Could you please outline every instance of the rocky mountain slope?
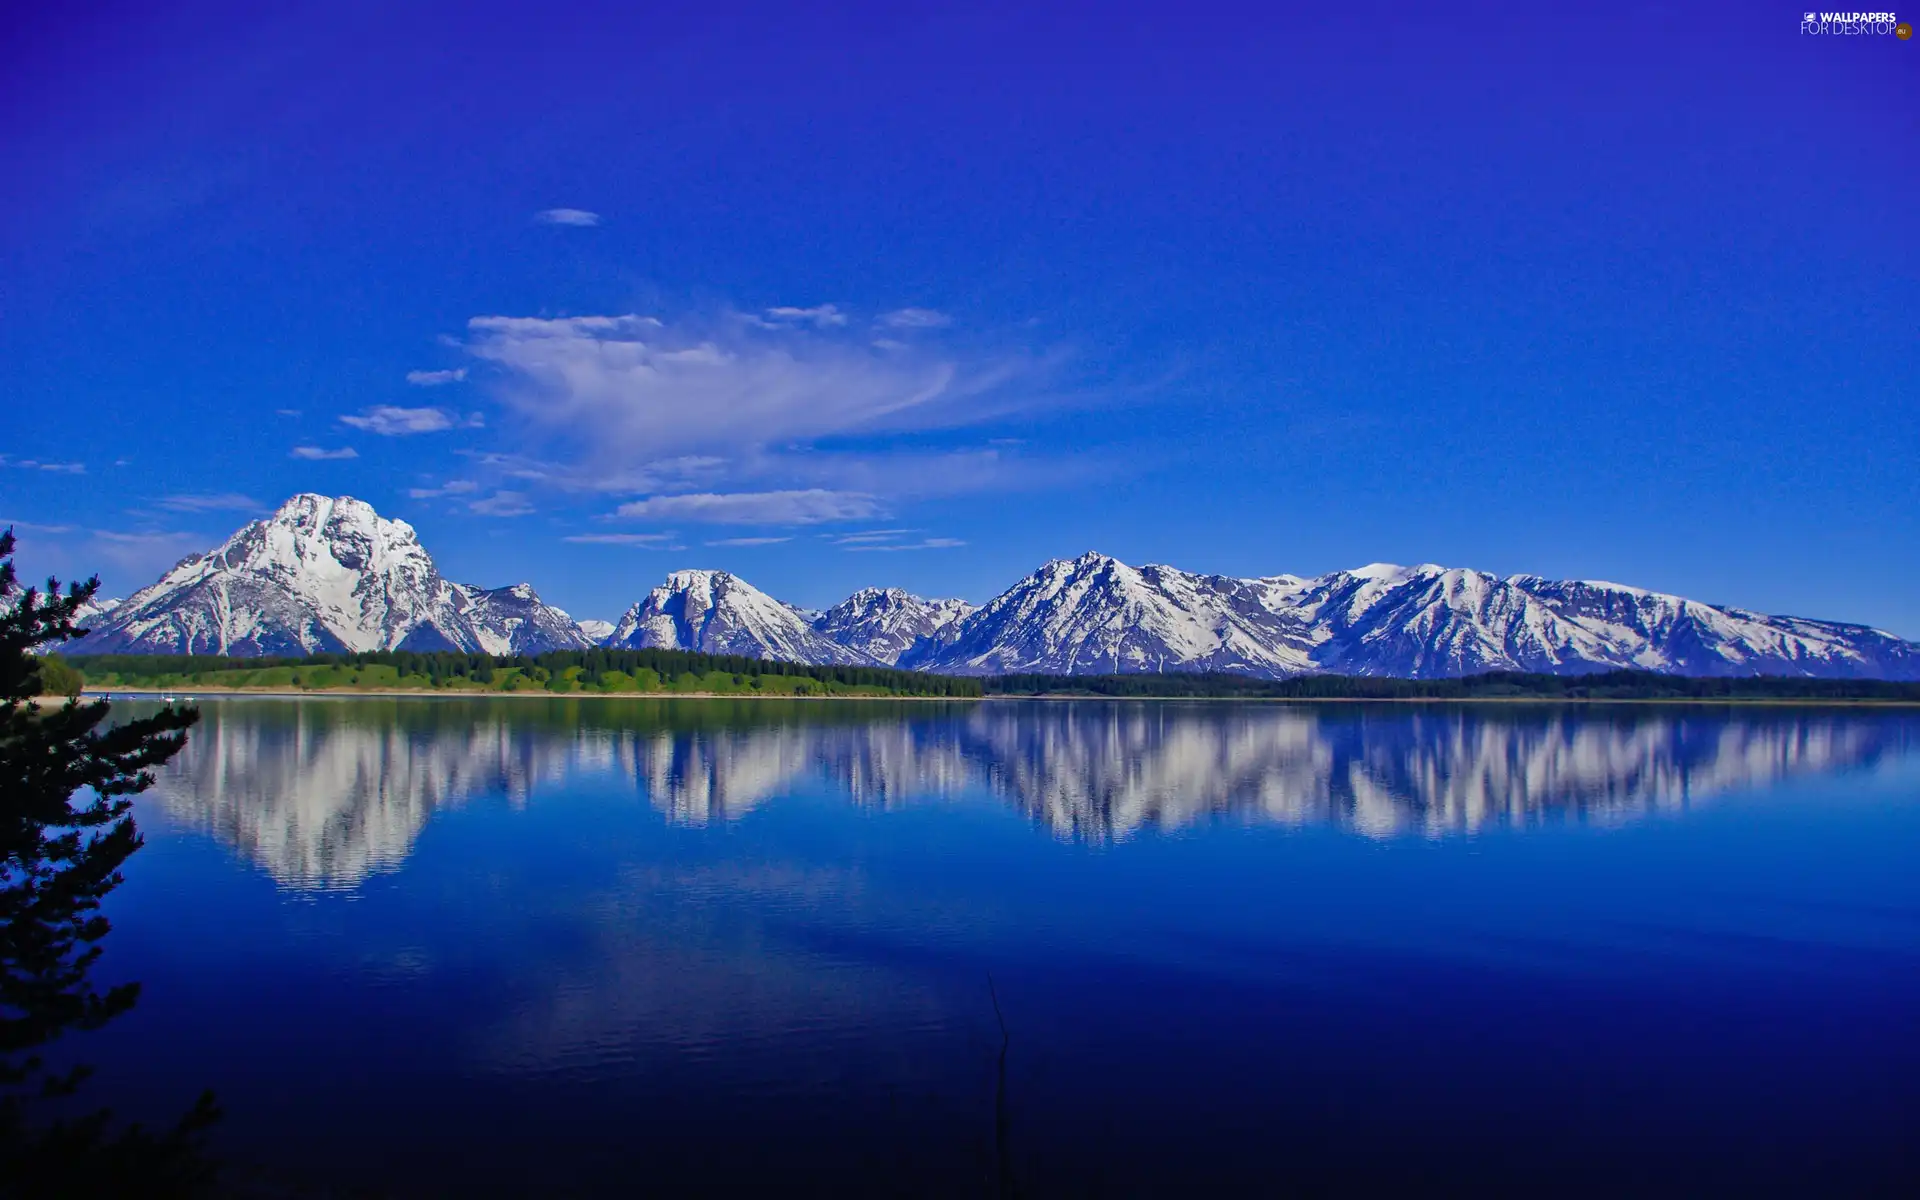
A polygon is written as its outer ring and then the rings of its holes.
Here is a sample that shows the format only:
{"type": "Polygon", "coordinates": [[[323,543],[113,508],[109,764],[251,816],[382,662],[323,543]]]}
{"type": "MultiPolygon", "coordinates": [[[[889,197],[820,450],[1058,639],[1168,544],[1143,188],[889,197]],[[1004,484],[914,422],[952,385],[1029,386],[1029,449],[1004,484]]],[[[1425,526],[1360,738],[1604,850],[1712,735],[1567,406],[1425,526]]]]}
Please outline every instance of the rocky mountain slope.
{"type": "Polygon", "coordinates": [[[296,655],[316,652],[403,649],[507,653],[583,647],[588,643],[564,612],[544,605],[529,585],[487,590],[444,580],[409,524],[381,517],[363,501],[304,494],[289,499],[273,515],[248,525],[211,552],[182,560],[159,580],[95,619],[89,637],[71,645],[69,653],[177,653],[247,655],[296,655]]]}

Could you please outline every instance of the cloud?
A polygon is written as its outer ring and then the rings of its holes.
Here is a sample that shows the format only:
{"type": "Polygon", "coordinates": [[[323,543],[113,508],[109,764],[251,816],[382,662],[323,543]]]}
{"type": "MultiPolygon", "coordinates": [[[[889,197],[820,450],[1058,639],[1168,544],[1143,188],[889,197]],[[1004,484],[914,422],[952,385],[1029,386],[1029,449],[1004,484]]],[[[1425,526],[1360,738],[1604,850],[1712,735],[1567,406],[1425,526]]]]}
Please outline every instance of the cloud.
{"type": "Polygon", "coordinates": [[[350,447],[330,450],[315,446],[295,446],[289,455],[293,458],[314,461],[339,460],[354,459],[358,457],[357,451],[350,447]]]}
{"type": "Polygon", "coordinates": [[[642,548],[677,549],[684,547],[666,545],[675,539],[672,533],[648,533],[644,534],[622,533],[586,534],[566,536],[562,540],[569,543],[615,545],[642,548]]]}
{"type": "Polygon", "coordinates": [[[632,315],[554,318],[488,316],[471,319],[466,349],[475,358],[502,368],[498,399],[534,429],[574,442],[598,470],[691,455],[723,455],[731,459],[755,448],[792,445],[827,437],[957,427],[989,420],[1032,406],[1033,398],[1014,395],[1010,385],[1030,374],[1035,364],[1016,357],[964,366],[927,346],[880,354],[861,339],[811,327],[769,329],[739,321],[667,326],[654,318],[632,315]]]}
{"type": "Polygon", "coordinates": [[[895,540],[902,536],[917,532],[915,529],[886,529],[863,531],[841,535],[821,535],[825,537],[830,537],[833,545],[845,545],[895,540]]]}
{"type": "Polygon", "coordinates": [[[466,368],[441,370],[414,370],[406,373],[406,382],[414,386],[429,387],[441,386],[464,381],[467,375],[466,368]]]}
{"type": "Polygon", "coordinates": [[[219,494],[189,494],[168,496],[157,502],[159,508],[178,513],[193,513],[227,511],[261,511],[265,506],[251,497],[236,493],[219,494]]]}
{"type": "Polygon", "coordinates": [[[879,323],[890,328],[903,329],[929,329],[945,327],[952,323],[952,318],[946,314],[932,309],[907,307],[884,314],[879,319],[879,323]]]}
{"type": "Polygon", "coordinates": [[[774,322],[809,322],[821,328],[827,328],[847,325],[848,317],[832,303],[811,307],[778,306],[764,310],[767,319],[774,322]]]}
{"type": "Polygon", "coordinates": [[[509,453],[462,450],[454,453],[472,459],[475,465],[506,477],[540,483],[568,492],[595,492],[630,495],[657,492],[678,492],[711,485],[729,466],[729,460],[720,457],[689,455],[639,464],[579,465],[509,453]]]}
{"type": "Polygon", "coordinates": [[[484,397],[499,405],[488,425],[509,431],[511,450],[460,450],[474,461],[472,477],[492,486],[618,496],[626,519],[774,525],[870,520],[909,500],[1033,487],[1073,476],[1073,461],[1047,462],[986,445],[935,450],[928,442],[947,431],[1031,416],[1034,410],[1086,399],[1049,390],[1064,358],[993,347],[984,335],[955,350],[938,331],[943,315],[929,309],[897,310],[882,319],[916,332],[886,349],[874,347],[871,321],[853,322],[834,305],[710,313],[666,321],[640,313],[557,316],[481,315],[469,319],[462,342],[484,397]]]}
{"type": "Polygon", "coordinates": [[[491,496],[470,502],[468,508],[473,512],[481,515],[499,517],[515,517],[529,514],[535,511],[524,494],[516,491],[500,490],[491,496]]]}
{"type": "Polygon", "coordinates": [[[73,533],[74,527],[70,525],[51,525],[0,517],[0,529],[12,529],[17,533],[22,532],[46,535],[73,533]]]}
{"type": "Polygon", "coordinates": [[[704,542],[707,547],[755,547],[783,543],[792,540],[789,536],[770,536],[766,537],[737,537],[704,542]]]}
{"type": "Polygon", "coordinates": [[[479,414],[473,414],[463,420],[447,410],[435,407],[411,408],[383,405],[366,408],[359,414],[341,416],[341,422],[352,427],[388,437],[405,436],[443,431],[459,427],[480,427],[485,423],[479,414]]]}
{"type": "Polygon", "coordinates": [[[882,529],[862,531],[835,536],[829,535],[829,543],[849,552],[885,552],[953,548],[965,545],[965,541],[947,537],[929,537],[910,542],[901,540],[907,536],[921,531],[913,529],[882,529]]]}
{"type": "Polygon", "coordinates": [[[456,495],[469,494],[479,490],[479,484],[469,480],[451,480],[436,488],[410,488],[408,494],[412,499],[428,499],[456,495]]]}
{"type": "Polygon", "coordinates": [[[850,545],[843,548],[848,552],[891,552],[954,548],[966,545],[965,541],[959,539],[944,537],[925,538],[917,542],[907,543],[850,545]]]}
{"type": "Polygon", "coordinates": [[[630,519],[669,519],[718,524],[796,525],[871,518],[881,513],[879,501],[869,494],[812,489],[738,493],[704,493],[658,496],[619,506],[617,516],[630,519]]]}
{"type": "Polygon", "coordinates": [[[47,462],[34,459],[25,459],[15,460],[6,455],[0,455],[0,467],[11,467],[20,469],[69,474],[84,474],[86,470],[84,464],[75,462],[47,462]]]}
{"type": "Polygon", "coordinates": [[[275,410],[277,415],[289,417],[299,417],[302,410],[290,408],[280,408],[275,410]]]}
{"type": "Polygon", "coordinates": [[[544,210],[536,214],[534,219],[540,223],[559,226],[588,227],[598,226],[601,222],[600,214],[581,209],[561,207],[544,210]]]}

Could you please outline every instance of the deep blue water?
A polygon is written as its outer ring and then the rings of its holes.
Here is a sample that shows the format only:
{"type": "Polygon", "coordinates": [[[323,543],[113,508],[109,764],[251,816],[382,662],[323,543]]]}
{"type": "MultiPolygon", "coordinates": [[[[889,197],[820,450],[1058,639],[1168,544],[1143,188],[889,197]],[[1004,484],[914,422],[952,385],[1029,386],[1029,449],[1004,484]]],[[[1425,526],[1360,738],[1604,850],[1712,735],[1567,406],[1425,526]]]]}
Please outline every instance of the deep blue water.
{"type": "Polygon", "coordinates": [[[104,977],[143,981],[139,1007],[83,1044],[102,1069],[89,1090],[127,1115],[163,1118],[210,1084],[226,1110],[218,1148],[252,1172],[391,1195],[733,1193],[997,1195],[1002,1148],[1019,1195],[1438,1193],[1470,1185],[1497,1194],[1910,1194],[1920,1182],[1920,712],[1837,709],[985,702],[210,700],[189,747],[137,810],[148,839],[114,898],[104,977]],[[997,1023],[988,979],[1007,1021],[1004,1133],[996,1133],[997,1023]]]}

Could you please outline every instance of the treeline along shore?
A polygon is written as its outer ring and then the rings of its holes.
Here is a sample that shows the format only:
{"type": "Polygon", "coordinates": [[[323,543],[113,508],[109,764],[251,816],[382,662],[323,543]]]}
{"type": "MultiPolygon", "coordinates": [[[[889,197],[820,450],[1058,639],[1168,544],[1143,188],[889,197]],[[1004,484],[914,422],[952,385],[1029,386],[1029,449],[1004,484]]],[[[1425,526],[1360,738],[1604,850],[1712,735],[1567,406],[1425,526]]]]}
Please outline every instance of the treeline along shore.
{"type": "Polygon", "coordinates": [[[1427,680],[1338,675],[1309,675],[1276,680],[1226,674],[1178,674],[950,676],[890,668],[801,664],[672,650],[590,649],[523,656],[397,651],[282,657],[106,655],[47,660],[42,670],[50,691],[107,690],[382,692],[792,696],[1215,698],[1294,700],[1472,701],[1483,700],[1798,702],[1920,703],[1920,683],[1768,676],[1697,677],[1635,671],[1571,674],[1495,673],[1427,680]]]}
{"type": "Polygon", "coordinates": [[[866,695],[977,698],[983,694],[982,680],[873,667],[793,664],[747,657],[664,650],[593,649],[515,656],[438,652],[383,651],[291,657],[234,658],[217,656],[104,655],[70,658],[65,664],[79,671],[87,688],[152,690],[407,691],[469,693],[632,694],[726,694],[784,696],[866,695]]]}

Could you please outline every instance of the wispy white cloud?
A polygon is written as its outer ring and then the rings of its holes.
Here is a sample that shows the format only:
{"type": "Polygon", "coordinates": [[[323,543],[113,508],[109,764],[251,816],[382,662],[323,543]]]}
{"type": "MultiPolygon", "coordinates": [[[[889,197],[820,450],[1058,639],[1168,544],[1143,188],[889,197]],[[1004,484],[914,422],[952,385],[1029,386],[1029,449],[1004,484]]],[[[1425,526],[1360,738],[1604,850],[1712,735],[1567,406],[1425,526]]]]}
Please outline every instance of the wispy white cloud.
{"type": "Polygon", "coordinates": [[[845,546],[844,550],[848,552],[890,552],[956,548],[968,544],[963,540],[946,537],[933,537],[914,542],[861,544],[845,546]]]}
{"type": "Polygon", "coordinates": [[[331,450],[309,445],[295,446],[290,453],[292,458],[314,461],[339,460],[354,459],[358,457],[357,451],[350,446],[331,450]]]}
{"type": "Polygon", "coordinates": [[[261,511],[265,506],[252,497],[236,493],[217,494],[188,494],[167,496],[157,502],[157,507],[171,512],[188,513],[231,511],[261,511]]]}
{"type": "Polygon", "coordinates": [[[513,452],[473,452],[473,478],[498,486],[621,496],[625,519],[783,525],[869,520],[915,499],[1031,487],[1071,473],[1073,463],[1045,463],[1000,447],[929,450],[925,436],[1004,420],[1077,399],[1050,389],[1064,358],[988,348],[988,336],[954,349],[939,331],[946,315],[931,309],[904,309],[856,322],[835,305],[822,305],[663,320],[638,313],[544,317],[492,315],[471,318],[460,346],[484,370],[482,395],[500,405],[489,424],[511,431],[513,452]],[[911,334],[883,349],[872,344],[876,323],[911,334]]]}
{"type": "Polygon", "coordinates": [[[475,412],[464,419],[445,409],[434,407],[413,408],[385,405],[378,405],[363,410],[358,414],[343,415],[340,419],[343,424],[382,436],[390,437],[439,432],[455,428],[475,428],[484,426],[484,418],[475,412]]]}
{"type": "Polygon", "coordinates": [[[428,387],[442,386],[463,381],[467,378],[467,370],[463,368],[439,370],[415,370],[407,372],[405,378],[408,383],[415,386],[428,387]]]}
{"type": "Polygon", "coordinates": [[[861,531],[838,535],[823,534],[822,537],[829,538],[834,545],[848,545],[896,540],[905,535],[920,532],[914,529],[882,529],[861,531]]]}
{"type": "Polygon", "coordinates": [[[69,474],[84,474],[86,469],[84,464],[76,462],[52,462],[35,459],[14,459],[7,455],[0,454],[0,467],[10,467],[18,469],[69,474]]]}
{"type": "Polygon", "coordinates": [[[543,224],[578,227],[592,227],[601,224],[600,214],[581,209],[561,207],[544,210],[535,215],[535,220],[543,224]]]}
{"type": "Polygon", "coordinates": [[[671,533],[608,533],[564,536],[563,541],[570,543],[625,546],[638,548],[681,549],[685,547],[674,545],[675,535],[671,533]]]}
{"type": "Polygon", "coordinates": [[[952,323],[952,318],[946,314],[932,309],[913,307],[907,307],[884,314],[878,319],[881,325],[898,329],[929,329],[945,327],[952,323]]]}
{"type": "Polygon", "coordinates": [[[707,547],[756,547],[783,543],[791,540],[790,536],[764,536],[760,537],[745,537],[729,538],[704,542],[707,547]]]}
{"type": "Polygon", "coordinates": [[[477,482],[469,480],[451,480],[435,488],[410,488],[408,494],[412,499],[426,499],[467,494],[478,491],[480,486],[477,482]]]}
{"type": "Polygon", "coordinates": [[[956,427],[996,419],[1036,403],[1010,386],[1041,368],[1018,356],[964,364],[930,346],[880,354],[862,340],[810,327],[767,329],[736,321],[668,326],[653,318],[631,315],[563,318],[479,317],[469,322],[468,353],[503,370],[498,397],[531,427],[570,441],[602,467],[692,455],[739,457],[750,449],[807,442],[824,437],[956,427]]]}
{"type": "Polygon", "coordinates": [[[44,524],[8,518],[0,518],[0,529],[10,528],[17,532],[47,535],[59,535],[74,532],[74,526],[61,524],[44,524]]]}
{"type": "Polygon", "coordinates": [[[469,502],[468,508],[476,514],[498,517],[516,517],[533,513],[535,509],[524,493],[502,489],[490,496],[469,502]]]}
{"type": "Polygon", "coordinates": [[[821,328],[845,326],[848,322],[848,316],[832,303],[809,307],[781,306],[764,309],[765,317],[771,322],[795,322],[810,323],[821,328]]]}
{"type": "Polygon", "coordinates": [[[637,520],[656,519],[681,520],[718,524],[797,525],[872,518],[882,512],[878,499],[870,495],[816,488],[740,493],[704,493],[658,496],[619,506],[617,516],[637,520]]]}
{"type": "Polygon", "coordinates": [[[280,408],[275,410],[276,414],[287,417],[299,417],[301,414],[301,410],[292,408],[280,408]]]}

